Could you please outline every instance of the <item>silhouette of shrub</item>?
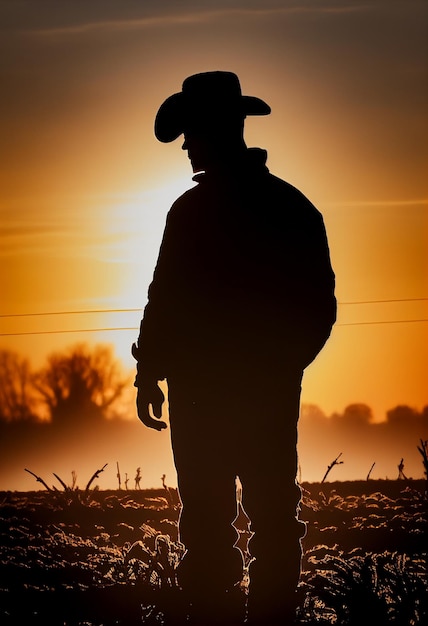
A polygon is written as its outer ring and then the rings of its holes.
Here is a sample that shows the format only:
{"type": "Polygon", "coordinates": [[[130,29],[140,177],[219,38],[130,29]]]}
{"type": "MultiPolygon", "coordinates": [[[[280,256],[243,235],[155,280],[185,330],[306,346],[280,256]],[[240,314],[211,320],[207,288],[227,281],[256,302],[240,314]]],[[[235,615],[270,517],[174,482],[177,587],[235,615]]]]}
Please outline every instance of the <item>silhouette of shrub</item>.
{"type": "MultiPolygon", "coordinates": [[[[172,492],[173,506],[166,501],[164,488],[127,493],[119,491],[90,491],[90,497],[65,501],[70,492],[3,493],[0,502],[0,622],[6,624],[24,623],[29,625],[54,623],[100,625],[141,623],[159,625],[168,610],[173,611],[180,602],[180,594],[175,579],[175,571],[185,548],[177,542],[178,495],[172,492]],[[54,597],[57,605],[54,621],[49,622],[54,597]]],[[[353,626],[370,621],[382,625],[417,626],[427,617],[426,533],[427,527],[426,499],[423,491],[399,487],[395,498],[378,491],[371,494],[357,493],[357,483],[319,493],[319,486],[309,486],[304,495],[301,517],[308,520],[308,535],[303,539],[305,552],[300,590],[299,624],[353,626]]],[[[273,511],[272,524],[276,523],[273,511]]]]}
{"type": "Polygon", "coordinates": [[[342,552],[319,546],[308,559],[315,567],[315,572],[305,572],[302,587],[305,592],[305,597],[300,611],[301,623],[311,623],[315,616],[317,623],[324,624],[336,623],[342,626],[359,626],[369,619],[372,624],[394,624],[402,626],[410,626],[422,623],[427,616],[427,583],[424,559],[410,559],[407,555],[385,552],[381,554],[354,554],[347,557],[342,552]]]}

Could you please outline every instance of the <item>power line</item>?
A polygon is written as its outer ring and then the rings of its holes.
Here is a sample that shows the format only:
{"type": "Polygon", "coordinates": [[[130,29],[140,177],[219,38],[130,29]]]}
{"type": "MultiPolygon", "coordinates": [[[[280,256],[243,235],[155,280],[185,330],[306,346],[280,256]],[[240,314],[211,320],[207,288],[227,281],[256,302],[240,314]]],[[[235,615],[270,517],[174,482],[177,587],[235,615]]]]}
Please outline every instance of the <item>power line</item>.
{"type": "MultiPolygon", "coordinates": [[[[100,309],[65,311],[43,312],[12,314],[0,314],[0,318],[9,318],[64,315],[83,314],[120,313],[142,312],[143,308],[118,308],[116,309],[100,309]]],[[[138,330],[138,327],[106,327],[104,328],[90,328],[59,330],[31,331],[4,333],[0,333],[0,337],[13,336],[40,335],[71,333],[101,332],[138,330]]],[[[388,320],[341,323],[336,323],[336,326],[348,326],[371,325],[387,324],[416,323],[427,322],[428,318],[405,320],[388,320]]],[[[393,299],[359,301],[339,302],[338,305],[353,305],[404,302],[427,301],[428,298],[417,298],[393,299]]]]}
{"type": "Polygon", "coordinates": [[[0,318],[30,317],[35,316],[48,316],[61,315],[84,314],[92,314],[125,312],[141,312],[143,308],[131,308],[123,309],[120,308],[116,309],[110,309],[88,310],[65,311],[47,312],[24,313],[12,314],[0,314],[0,318]]]}
{"type": "Polygon", "coordinates": [[[403,299],[390,299],[380,300],[360,301],[338,302],[339,305],[349,305],[370,304],[385,303],[406,302],[427,301],[428,298],[407,298],[403,299]]]}
{"type": "MultiPolygon", "coordinates": [[[[51,334],[74,333],[97,332],[124,331],[138,330],[140,327],[107,327],[105,328],[91,328],[63,330],[32,331],[5,333],[0,333],[0,337],[35,335],[47,335],[51,334]]],[[[337,323],[334,326],[347,326],[370,325],[391,324],[428,322],[428,318],[424,318],[422,319],[400,320],[367,321],[363,322],[337,323]]]]}
{"type": "Polygon", "coordinates": [[[117,331],[123,331],[138,330],[139,327],[111,327],[107,328],[78,329],[57,330],[39,331],[11,332],[13,333],[0,333],[0,337],[11,336],[38,335],[40,335],[70,333],[98,332],[117,331]]]}
{"type": "MultiPolygon", "coordinates": [[[[138,312],[143,311],[143,308],[118,308],[116,309],[96,309],[84,310],[64,311],[42,312],[7,314],[0,314],[0,318],[32,317],[37,316],[53,316],[62,315],[85,314],[119,313],[138,312]]],[[[338,305],[343,306],[349,305],[372,304],[384,303],[407,302],[428,301],[428,297],[424,297],[420,298],[412,298],[394,299],[374,300],[358,301],[338,302],[338,305]]]]}
{"type": "Polygon", "coordinates": [[[338,323],[334,326],[350,326],[365,325],[388,324],[410,323],[423,322],[428,322],[428,318],[424,318],[422,319],[400,320],[367,321],[365,322],[360,322],[338,323]]]}

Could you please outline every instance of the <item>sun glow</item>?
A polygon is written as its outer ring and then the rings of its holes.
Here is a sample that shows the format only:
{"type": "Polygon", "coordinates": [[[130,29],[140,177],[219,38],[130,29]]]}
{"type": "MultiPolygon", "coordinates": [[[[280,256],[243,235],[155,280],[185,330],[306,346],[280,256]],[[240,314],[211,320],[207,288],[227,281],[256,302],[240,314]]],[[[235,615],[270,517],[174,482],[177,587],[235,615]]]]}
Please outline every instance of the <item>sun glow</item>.
{"type": "Polygon", "coordinates": [[[151,280],[158,254],[166,219],[166,215],[175,199],[192,186],[188,179],[181,177],[166,181],[164,185],[148,190],[142,190],[128,196],[123,196],[118,202],[114,202],[106,209],[106,217],[103,221],[103,232],[107,244],[103,250],[103,261],[112,264],[123,264],[120,283],[115,285],[111,293],[111,304],[119,304],[124,308],[144,305],[148,285],[151,280]]]}
{"type": "Polygon", "coordinates": [[[98,333],[97,340],[112,342],[118,355],[126,365],[133,366],[134,362],[130,354],[130,345],[136,338],[144,307],[147,300],[147,291],[152,278],[161,242],[167,214],[173,202],[186,190],[194,185],[189,177],[182,176],[167,180],[164,185],[147,190],[141,190],[122,196],[103,209],[104,217],[102,221],[105,244],[102,251],[102,262],[112,266],[111,271],[107,268],[106,275],[114,277],[108,297],[94,298],[92,304],[94,308],[121,309],[113,312],[99,315],[97,321],[100,328],[115,328],[123,330],[98,333]],[[116,272],[114,268],[120,266],[120,271],[116,272]]]}
{"type": "MultiPolygon", "coordinates": [[[[92,3],[67,3],[70,10],[53,12],[40,3],[2,3],[3,30],[1,79],[5,96],[0,101],[2,128],[0,232],[0,347],[29,358],[33,368],[40,368],[49,354],[81,342],[111,344],[126,368],[135,369],[130,347],[136,339],[169,208],[176,198],[193,186],[191,168],[179,140],[165,145],[156,140],[152,127],[159,105],[180,87],[187,75],[217,69],[237,72],[244,93],[261,97],[273,108],[270,117],[246,119],[246,144],[267,149],[269,171],[300,189],[322,213],[326,224],[339,304],[338,322],[324,350],[305,373],[301,402],[316,405],[328,416],[342,412],[349,403],[365,403],[372,408],[375,422],[384,420],[387,411],[398,405],[410,405],[421,411],[427,402],[428,333],[427,286],[427,123],[426,3],[387,2],[355,3],[350,11],[309,2],[299,11],[290,1],[278,10],[248,10],[248,3],[237,3],[230,9],[211,2],[189,3],[124,2],[108,4],[95,15],[92,3]]],[[[30,441],[19,457],[21,442],[14,451],[5,437],[9,455],[0,468],[5,488],[33,485],[19,480],[29,449],[46,464],[46,471],[70,471],[81,457],[80,449],[58,450],[52,458],[30,441]]],[[[132,472],[137,465],[157,467],[147,484],[158,484],[161,473],[171,473],[157,443],[169,433],[148,433],[141,427],[132,453],[125,444],[123,464],[114,439],[107,457],[132,472]],[[139,437],[149,442],[141,453],[139,437]]],[[[339,475],[347,473],[354,441],[322,458],[323,441],[314,439],[302,464],[303,478],[308,478],[309,462],[327,463],[342,450],[346,459],[339,475]]],[[[397,450],[388,453],[395,472],[397,450]]],[[[418,464],[417,434],[412,452],[418,464]]],[[[320,465],[313,476],[319,478],[326,466],[320,465]]],[[[136,420],[133,399],[129,417],[136,420]]],[[[93,471],[93,458],[86,469],[93,471]]]]}

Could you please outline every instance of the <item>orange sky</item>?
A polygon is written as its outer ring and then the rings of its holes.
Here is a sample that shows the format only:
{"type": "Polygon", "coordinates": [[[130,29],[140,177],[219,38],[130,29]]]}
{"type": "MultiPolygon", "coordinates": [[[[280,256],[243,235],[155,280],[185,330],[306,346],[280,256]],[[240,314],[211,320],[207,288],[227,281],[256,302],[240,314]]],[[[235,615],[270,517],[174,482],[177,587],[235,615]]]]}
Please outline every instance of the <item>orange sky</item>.
{"type": "MultiPolygon", "coordinates": [[[[44,2],[33,2],[2,2],[0,9],[1,96],[0,111],[1,314],[8,315],[90,310],[143,308],[167,212],[173,199],[192,184],[190,167],[179,140],[169,145],[158,144],[153,135],[153,120],[160,102],[180,88],[183,78],[198,71],[225,69],[238,73],[244,93],[260,96],[272,106],[271,116],[247,121],[247,143],[268,149],[270,171],[300,188],[324,214],[337,281],[339,316],[331,341],[305,374],[303,401],[319,405],[327,415],[355,401],[370,405],[378,421],[396,404],[407,404],[420,410],[427,403],[428,329],[428,216],[428,121],[428,45],[426,41],[427,3],[413,0],[354,2],[318,1],[154,2],[44,2]]],[[[17,335],[13,333],[139,326],[140,312],[0,318],[0,345],[27,354],[37,366],[49,352],[80,340],[114,342],[117,354],[130,366],[129,349],[137,331],[17,335]]]]}

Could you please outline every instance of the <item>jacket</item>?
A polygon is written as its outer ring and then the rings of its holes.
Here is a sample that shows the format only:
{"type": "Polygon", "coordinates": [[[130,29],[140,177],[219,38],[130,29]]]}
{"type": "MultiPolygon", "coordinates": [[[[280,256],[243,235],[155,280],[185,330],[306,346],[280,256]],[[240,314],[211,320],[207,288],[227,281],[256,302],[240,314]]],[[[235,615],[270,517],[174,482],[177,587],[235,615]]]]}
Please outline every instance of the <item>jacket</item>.
{"type": "Polygon", "coordinates": [[[168,215],[163,238],[140,329],[137,352],[139,380],[149,376],[160,380],[180,371],[214,370],[225,367],[233,375],[244,366],[262,368],[267,372],[272,368],[301,371],[311,363],[326,342],[336,318],[335,279],[331,265],[326,234],[321,214],[299,190],[270,173],[266,165],[267,152],[257,148],[247,150],[245,158],[231,171],[222,171],[196,175],[197,185],[182,195],[173,205],[168,215]]]}

